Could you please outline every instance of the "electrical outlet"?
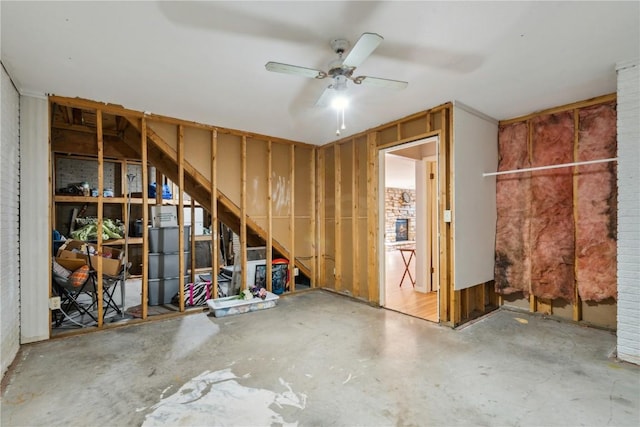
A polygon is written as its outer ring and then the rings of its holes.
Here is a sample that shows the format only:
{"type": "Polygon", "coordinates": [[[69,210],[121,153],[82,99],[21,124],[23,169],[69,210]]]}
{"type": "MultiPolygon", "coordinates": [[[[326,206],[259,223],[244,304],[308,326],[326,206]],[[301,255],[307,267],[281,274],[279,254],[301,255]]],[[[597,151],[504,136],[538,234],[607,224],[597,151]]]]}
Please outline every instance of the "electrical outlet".
{"type": "Polygon", "coordinates": [[[294,268],[294,276],[299,276],[299,268],[294,268]]]}
{"type": "Polygon", "coordinates": [[[49,301],[49,306],[50,310],[56,310],[61,308],[61,300],[59,296],[55,296],[57,297],[51,297],[49,301]]]}

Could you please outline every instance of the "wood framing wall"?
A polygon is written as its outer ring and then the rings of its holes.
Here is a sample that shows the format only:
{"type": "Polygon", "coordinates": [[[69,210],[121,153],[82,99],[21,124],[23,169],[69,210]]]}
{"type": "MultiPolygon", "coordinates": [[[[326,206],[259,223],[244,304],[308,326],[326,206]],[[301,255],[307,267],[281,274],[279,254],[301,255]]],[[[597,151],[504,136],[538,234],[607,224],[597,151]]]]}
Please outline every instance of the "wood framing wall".
{"type": "MultiPolygon", "coordinates": [[[[316,147],[298,142],[129,110],[119,106],[91,101],[53,96],[49,101],[55,108],[51,131],[52,153],[95,159],[98,169],[98,197],[83,199],[52,194],[52,218],[55,225],[56,203],[91,203],[100,222],[105,216],[105,207],[111,204],[125,204],[126,184],[122,184],[114,198],[103,197],[105,164],[110,159],[150,166],[142,168],[142,195],[131,202],[142,209],[143,223],[147,223],[150,205],[163,203],[159,190],[155,200],[148,199],[146,189],[149,182],[158,181],[162,176],[148,176],[153,165],[182,190],[178,195],[179,205],[184,205],[183,193],[187,193],[211,214],[214,231],[221,220],[232,222],[240,237],[242,270],[247,271],[247,246],[267,245],[267,285],[271,287],[271,259],[278,257],[289,259],[289,291],[295,291],[295,273],[299,270],[314,287],[317,279],[316,246],[316,192],[315,185],[316,147]]],[[[143,266],[142,317],[147,318],[146,299],[148,292],[146,270],[143,266]]],[[[218,240],[214,236],[211,265],[217,266],[218,240]]],[[[142,242],[142,260],[146,259],[148,251],[145,226],[142,242]]],[[[178,246],[186,252],[185,237],[181,231],[178,246]]],[[[179,231],[184,224],[183,210],[178,208],[179,231]]],[[[187,271],[182,256],[180,262],[181,281],[187,271]]],[[[179,310],[185,311],[184,296],[181,290],[179,310]]],[[[97,264],[98,275],[102,275],[102,266],[97,264]]],[[[126,221],[126,210],[122,210],[122,219],[126,221]]],[[[99,235],[98,246],[105,244],[99,235]]],[[[121,167],[121,173],[126,175],[126,167],[121,167]]]]}
{"type": "Polygon", "coordinates": [[[444,223],[444,211],[452,208],[452,160],[451,156],[453,144],[452,125],[452,104],[448,103],[428,110],[423,111],[318,148],[317,169],[318,243],[319,285],[363,300],[376,305],[380,303],[379,262],[379,241],[378,174],[379,166],[378,154],[380,150],[435,136],[439,137],[440,148],[438,162],[439,172],[439,207],[440,249],[439,260],[440,294],[440,321],[455,326],[497,306],[497,299],[491,282],[482,284],[458,291],[453,291],[452,276],[453,263],[452,254],[452,223],[444,223]]]}
{"type": "MultiPolygon", "coordinates": [[[[566,168],[503,176],[511,178],[498,182],[506,192],[503,202],[498,206],[499,218],[498,225],[496,281],[503,305],[613,329],[617,327],[615,230],[617,207],[615,175],[616,162],[603,164],[566,168]],[[546,201],[553,200],[553,220],[546,219],[544,210],[531,194],[535,191],[546,201]],[[518,204],[530,206],[518,214],[513,210],[516,199],[518,204]],[[553,232],[552,236],[542,236],[540,223],[553,232]],[[546,246],[542,251],[554,257],[536,255],[536,246],[546,246]],[[561,264],[561,278],[554,263],[561,264]],[[522,223],[519,231],[514,228],[515,222],[522,223]],[[552,281],[544,275],[557,274],[552,281]]],[[[612,94],[563,106],[500,122],[501,131],[500,142],[502,163],[506,170],[549,165],[535,163],[536,144],[546,143],[547,162],[557,164],[616,157],[616,95],[612,94]]]]}

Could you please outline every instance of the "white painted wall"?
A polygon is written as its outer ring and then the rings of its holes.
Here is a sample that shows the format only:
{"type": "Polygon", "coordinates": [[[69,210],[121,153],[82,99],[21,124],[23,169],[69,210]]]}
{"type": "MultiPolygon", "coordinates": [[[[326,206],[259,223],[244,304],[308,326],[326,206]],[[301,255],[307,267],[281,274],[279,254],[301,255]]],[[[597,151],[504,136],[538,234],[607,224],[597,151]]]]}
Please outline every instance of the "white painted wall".
{"type": "Polygon", "coordinates": [[[21,342],[25,343],[48,339],[50,319],[48,305],[50,274],[50,255],[51,227],[49,223],[49,156],[50,148],[48,142],[48,99],[28,96],[20,96],[20,142],[21,164],[20,209],[20,254],[22,262],[20,264],[21,288],[20,292],[21,306],[21,342]]]}
{"type": "Polygon", "coordinates": [[[19,168],[20,164],[19,137],[19,94],[5,70],[0,65],[0,106],[1,110],[0,129],[0,353],[1,369],[0,376],[2,378],[18,352],[20,343],[20,299],[19,250],[19,189],[20,181],[19,168]]]}
{"type": "Polygon", "coordinates": [[[617,339],[617,351],[619,359],[640,364],[640,60],[635,60],[617,65],[617,112],[618,158],[617,176],[618,180],[618,213],[617,250],[618,268],[617,339]]]}
{"type": "Polygon", "coordinates": [[[415,189],[415,184],[416,176],[415,174],[416,164],[415,160],[389,153],[385,154],[385,186],[388,188],[415,189]]]}
{"type": "Polygon", "coordinates": [[[495,177],[483,178],[482,173],[496,170],[498,162],[498,125],[496,121],[456,101],[454,105],[453,118],[453,174],[454,198],[452,207],[454,244],[454,289],[458,290],[468,288],[487,281],[493,280],[496,225],[496,184],[495,177]]]}

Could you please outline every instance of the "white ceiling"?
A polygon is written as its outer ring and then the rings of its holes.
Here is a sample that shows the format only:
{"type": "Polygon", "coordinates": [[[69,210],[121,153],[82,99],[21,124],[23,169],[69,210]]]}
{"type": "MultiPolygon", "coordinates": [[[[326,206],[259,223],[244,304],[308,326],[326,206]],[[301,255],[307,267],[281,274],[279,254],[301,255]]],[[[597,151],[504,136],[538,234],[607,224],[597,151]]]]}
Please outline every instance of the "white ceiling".
{"type": "Polygon", "coordinates": [[[21,2],[1,1],[1,59],[20,91],[28,95],[49,93],[115,103],[130,108],[225,127],[318,144],[335,140],[336,113],[313,105],[329,81],[267,72],[264,63],[274,61],[326,70],[328,62],[336,57],[328,44],[332,38],[346,38],[353,44],[363,32],[376,32],[386,39],[354,74],[409,81],[409,88],[398,92],[350,84],[351,104],[346,116],[347,135],[456,99],[499,120],[616,91],[615,63],[640,57],[640,2],[280,2],[21,2]]]}

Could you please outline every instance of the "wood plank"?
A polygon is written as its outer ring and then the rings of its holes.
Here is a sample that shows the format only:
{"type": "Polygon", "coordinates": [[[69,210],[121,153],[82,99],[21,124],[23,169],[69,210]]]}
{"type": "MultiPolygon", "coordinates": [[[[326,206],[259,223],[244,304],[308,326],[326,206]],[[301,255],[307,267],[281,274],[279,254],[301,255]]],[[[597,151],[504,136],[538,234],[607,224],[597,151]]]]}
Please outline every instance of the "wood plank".
{"type": "Polygon", "coordinates": [[[291,293],[295,291],[295,146],[291,145],[289,150],[290,152],[290,172],[289,179],[291,184],[290,193],[290,220],[289,218],[290,241],[289,266],[288,264],[290,283],[289,285],[291,293]]]}
{"type": "Polygon", "coordinates": [[[352,225],[352,233],[351,238],[352,242],[352,251],[353,291],[353,295],[357,297],[361,297],[360,290],[360,258],[359,251],[360,247],[359,236],[359,220],[358,216],[359,198],[359,188],[360,166],[359,151],[357,141],[354,139],[352,143],[352,158],[353,160],[351,181],[352,185],[352,207],[351,211],[352,225]]]}
{"type": "MultiPolygon", "coordinates": [[[[241,193],[240,234],[241,256],[241,271],[246,273],[247,269],[247,191],[247,150],[246,146],[247,140],[246,136],[243,135],[241,145],[241,193]]],[[[248,289],[246,274],[241,274],[241,289],[248,289]]]]}
{"type": "Polygon", "coordinates": [[[367,196],[367,210],[368,214],[367,219],[367,266],[368,288],[368,300],[379,305],[380,301],[378,250],[385,250],[379,246],[378,231],[379,212],[378,203],[379,192],[378,177],[378,158],[377,137],[377,133],[371,133],[367,135],[367,196]]]}
{"type": "Polygon", "coordinates": [[[267,195],[267,223],[266,246],[266,281],[267,289],[270,293],[272,290],[272,266],[273,254],[272,250],[273,242],[273,179],[272,175],[273,171],[272,158],[272,140],[267,140],[267,188],[268,186],[267,195]]]}
{"type": "Polygon", "coordinates": [[[212,249],[211,258],[212,272],[211,270],[212,294],[211,298],[215,299],[218,298],[218,283],[217,274],[220,269],[218,254],[220,253],[219,228],[220,225],[218,220],[217,199],[214,195],[217,194],[217,131],[213,130],[211,134],[211,168],[210,172],[211,178],[210,194],[212,195],[210,204],[211,220],[212,249]]]}
{"type": "MultiPolygon", "coordinates": [[[[184,313],[185,309],[184,280],[184,276],[186,272],[185,260],[183,255],[185,250],[184,231],[184,129],[182,125],[178,125],[177,157],[178,177],[178,226],[179,264],[179,311],[184,313]]],[[[156,183],[156,196],[162,193],[162,186],[156,183]]]]}
{"type": "MultiPolygon", "coordinates": [[[[98,187],[97,210],[97,222],[96,224],[97,230],[102,230],[103,224],[103,203],[104,181],[104,162],[103,153],[102,114],[102,110],[96,110],[96,117],[97,148],[98,162],[98,187]]],[[[103,256],[96,256],[95,258],[97,265],[93,266],[96,270],[96,290],[97,294],[98,310],[97,314],[98,318],[98,328],[102,328],[103,324],[103,315],[104,311],[103,302],[103,256]]],[[[102,247],[103,241],[102,232],[97,233],[97,246],[99,251],[102,252],[102,247]]]]}
{"type": "Polygon", "coordinates": [[[325,157],[326,148],[319,148],[317,151],[317,188],[315,204],[318,219],[317,223],[316,236],[317,247],[316,248],[318,286],[326,287],[326,240],[325,236],[326,228],[326,214],[323,201],[326,199],[325,188],[326,188],[325,157]]]}
{"type": "Polygon", "coordinates": [[[317,148],[314,147],[311,152],[310,179],[311,202],[310,233],[312,240],[312,245],[311,276],[309,276],[311,289],[317,287],[318,273],[318,256],[317,249],[318,245],[317,234],[317,224],[316,217],[317,213],[316,190],[316,156],[317,148]]]}
{"type": "MultiPolygon", "coordinates": [[[[572,318],[575,322],[582,320],[582,302],[578,290],[577,282],[578,272],[578,256],[577,251],[574,251],[574,300],[572,303],[572,318]]],[[[578,242],[578,226],[577,226],[579,217],[578,208],[578,177],[579,171],[577,165],[573,171],[573,215],[575,227],[574,228],[574,242],[578,242]]],[[[579,110],[576,108],[573,115],[574,121],[574,140],[573,161],[578,163],[579,159],[578,151],[579,147],[579,110]]]]}
{"type": "Polygon", "coordinates": [[[334,233],[335,251],[335,287],[336,291],[340,291],[342,287],[342,221],[342,215],[341,202],[342,198],[341,183],[341,145],[334,145],[334,180],[335,184],[334,193],[335,206],[334,215],[334,221],[335,229],[334,233]]]}
{"type": "Polygon", "coordinates": [[[191,197],[190,204],[190,216],[191,220],[190,227],[190,249],[189,247],[190,255],[190,281],[191,283],[195,282],[196,256],[196,246],[195,223],[195,200],[191,197]]]}
{"type": "Polygon", "coordinates": [[[522,116],[500,121],[498,126],[502,126],[518,122],[525,121],[538,116],[543,115],[554,114],[571,110],[583,108],[602,103],[613,101],[617,100],[617,94],[615,93],[604,95],[580,101],[535,112],[522,116]]]}
{"type": "Polygon", "coordinates": [[[440,135],[440,130],[435,130],[418,135],[414,135],[400,140],[378,145],[378,149],[383,149],[392,147],[406,143],[429,138],[440,135]]]}
{"type": "MultiPolygon", "coordinates": [[[[140,121],[140,139],[142,174],[142,206],[143,224],[148,224],[149,220],[148,195],[148,191],[149,177],[148,179],[149,172],[147,154],[148,149],[147,144],[147,137],[146,133],[147,127],[146,120],[143,116],[140,121]]],[[[141,297],[142,319],[147,319],[148,315],[148,255],[149,251],[148,240],[148,227],[144,226],[142,232],[142,282],[141,297]]]]}

